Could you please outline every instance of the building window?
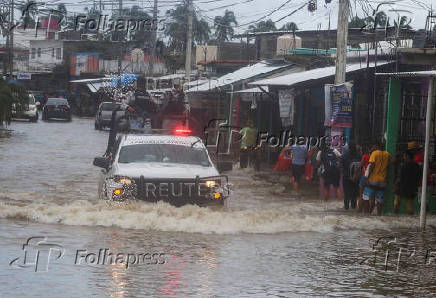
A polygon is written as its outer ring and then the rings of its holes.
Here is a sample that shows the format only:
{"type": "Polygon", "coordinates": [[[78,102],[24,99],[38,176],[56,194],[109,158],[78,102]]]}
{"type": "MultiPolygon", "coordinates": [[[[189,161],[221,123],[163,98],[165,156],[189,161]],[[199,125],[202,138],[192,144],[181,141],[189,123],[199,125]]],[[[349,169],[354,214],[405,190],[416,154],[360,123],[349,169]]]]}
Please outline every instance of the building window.
{"type": "Polygon", "coordinates": [[[53,59],[55,56],[55,49],[53,48],[51,48],[51,51],[52,53],[51,54],[53,59]]]}
{"type": "Polygon", "coordinates": [[[38,58],[42,57],[41,56],[41,48],[38,48],[37,53],[38,51],[38,58]]]}
{"type": "Polygon", "coordinates": [[[36,53],[36,49],[35,48],[31,48],[31,59],[35,59],[36,53]]]}
{"type": "Polygon", "coordinates": [[[61,54],[61,48],[56,48],[56,58],[57,60],[61,60],[62,59],[61,54]]]}

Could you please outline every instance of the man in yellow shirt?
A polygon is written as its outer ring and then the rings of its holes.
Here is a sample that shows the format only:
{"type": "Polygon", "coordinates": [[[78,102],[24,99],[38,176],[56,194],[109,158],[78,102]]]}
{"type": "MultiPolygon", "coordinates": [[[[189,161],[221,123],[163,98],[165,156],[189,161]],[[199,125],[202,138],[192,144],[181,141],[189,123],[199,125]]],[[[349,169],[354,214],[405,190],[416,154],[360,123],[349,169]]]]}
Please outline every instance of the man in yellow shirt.
{"type": "Polygon", "coordinates": [[[254,162],[254,152],[253,150],[256,145],[258,132],[257,133],[257,129],[253,128],[253,122],[250,118],[247,123],[247,126],[241,129],[239,133],[241,135],[240,164],[240,168],[245,168],[249,165],[252,165],[254,162]]]}
{"type": "Polygon", "coordinates": [[[391,156],[388,152],[384,150],[382,145],[378,144],[370,156],[369,163],[366,175],[368,176],[368,185],[364,189],[363,194],[364,212],[368,213],[372,213],[375,206],[377,207],[377,215],[381,215],[381,212],[383,204],[385,187],[386,187],[387,169],[388,165],[393,161],[391,156]]]}

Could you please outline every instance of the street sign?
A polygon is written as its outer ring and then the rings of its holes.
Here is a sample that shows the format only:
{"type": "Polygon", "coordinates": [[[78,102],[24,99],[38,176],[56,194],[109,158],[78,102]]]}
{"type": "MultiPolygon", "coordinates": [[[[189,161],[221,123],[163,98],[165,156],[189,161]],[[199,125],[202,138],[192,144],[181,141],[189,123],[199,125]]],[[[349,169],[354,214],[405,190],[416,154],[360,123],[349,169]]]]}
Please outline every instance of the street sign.
{"type": "Polygon", "coordinates": [[[31,73],[18,73],[17,75],[17,79],[20,80],[31,80],[31,73]]]}

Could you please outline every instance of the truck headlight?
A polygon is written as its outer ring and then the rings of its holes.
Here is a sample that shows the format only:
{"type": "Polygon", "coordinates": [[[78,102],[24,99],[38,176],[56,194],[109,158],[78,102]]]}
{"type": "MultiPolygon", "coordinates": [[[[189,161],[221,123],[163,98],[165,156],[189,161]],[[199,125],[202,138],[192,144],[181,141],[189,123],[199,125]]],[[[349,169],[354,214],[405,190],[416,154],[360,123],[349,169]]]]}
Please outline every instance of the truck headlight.
{"type": "Polygon", "coordinates": [[[214,186],[218,186],[217,185],[216,181],[212,180],[209,180],[205,182],[206,187],[211,188],[216,187],[214,186]]]}
{"type": "Polygon", "coordinates": [[[132,180],[130,178],[126,177],[118,177],[114,179],[115,182],[123,184],[128,185],[132,184],[132,180]]]}

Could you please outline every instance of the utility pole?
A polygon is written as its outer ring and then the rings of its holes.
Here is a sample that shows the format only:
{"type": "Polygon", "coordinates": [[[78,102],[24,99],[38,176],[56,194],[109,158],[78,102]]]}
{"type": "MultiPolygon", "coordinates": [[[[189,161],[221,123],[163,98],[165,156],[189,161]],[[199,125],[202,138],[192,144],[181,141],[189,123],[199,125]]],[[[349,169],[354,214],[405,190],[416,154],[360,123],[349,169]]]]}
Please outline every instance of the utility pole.
{"type": "Polygon", "coordinates": [[[12,78],[13,72],[13,46],[14,42],[13,41],[14,34],[13,33],[13,29],[11,29],[14,24],[14,0],[11,0],[10,15],[10,23],[9,29],[10,27],[9,34],[9,64],[10,74],[10,78],[12,78]]]}
{"type": "Polygon", "coordinates": [[[337,43],[336,60],[335,67],[336,65],[335,80],[335,84],[340,84],[345,82],[346,74],[346,57],[347,51],[348,29],[349,5],[349,0],[339,0],[338,22],[337,31],[337,43]]]}
{"type": "Polygon", "coordinates": [[[192,0],[187,0],[188,2],[188,22],[187,43],[186,47],[185,68],[185,80],[186,82],[190,82],[191,67],[192,49],[192,44],[193,16],[193,9],[192,0]]]}
{"type": "Polygon", "coordinates": [[[158,4],[158,0],[154,0],[153,14],[152,27],[152,47],[151,56],[149,62],[149,67],[148,71],[152,76],[153,72],[154,64],[156,48],[157,38],[157,24],[158,4]],[[155,29],[153,25],[155,21],[156,23],[156,27],[155,29]]]}
{"type": "MultiPolygon", "coordinates": [[[[123,54],[122,45],[122,37],[120,33],[121,32],[117,32],[118,38],[119,53],[118,62],[118,79],[117,84],[118,88],[121,88],[121,77],[122,59],[123,54]]],[[[119,0],[119,18],[123,17],[122,16],[122,0],[119,0]]]]}

